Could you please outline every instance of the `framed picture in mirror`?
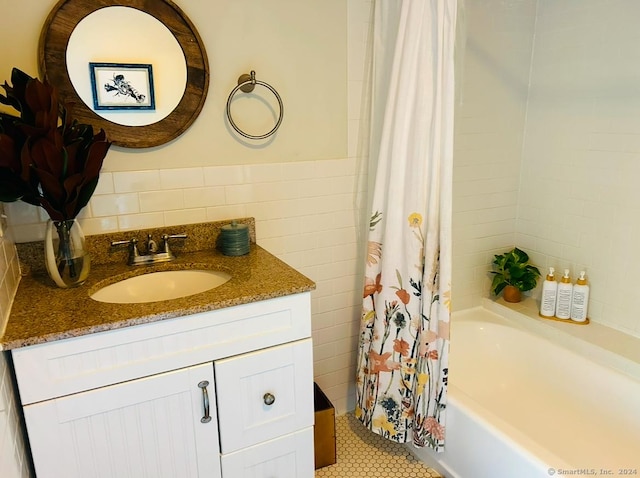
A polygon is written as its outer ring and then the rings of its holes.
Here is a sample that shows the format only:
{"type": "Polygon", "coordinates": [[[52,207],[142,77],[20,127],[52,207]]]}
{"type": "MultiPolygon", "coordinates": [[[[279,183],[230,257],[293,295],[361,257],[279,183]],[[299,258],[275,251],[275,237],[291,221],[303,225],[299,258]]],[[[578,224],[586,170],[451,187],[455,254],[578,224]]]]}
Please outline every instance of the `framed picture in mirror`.
{"type": "Polygon", "coordinates": [[[155,100],[152,65],[148,64],[114,63],[104,63],[90,62],[89,66],[94,110],[155,110],[155,100]]]}

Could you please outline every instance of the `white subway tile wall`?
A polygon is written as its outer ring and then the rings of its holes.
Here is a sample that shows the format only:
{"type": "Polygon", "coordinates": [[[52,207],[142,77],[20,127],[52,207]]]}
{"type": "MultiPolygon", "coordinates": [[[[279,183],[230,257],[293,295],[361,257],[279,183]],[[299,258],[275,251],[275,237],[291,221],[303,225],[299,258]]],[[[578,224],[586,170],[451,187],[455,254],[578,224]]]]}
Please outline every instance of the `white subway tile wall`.
{"type": "Polygon", "coordinates": [[[640,173],[640,72],[637,19],[640,14],[640,3],[634,0],[563,2],[539,0],[531,74],[516,241],[531,250],[537,263],[543,267],[569,268],[574,279],[585,269],[591,285],[589,315],[592,320],[640,337],[640,320],[637,312],[640,302],[635,279],[640,263],[640,189],[637,184],[640,173]]]}
{"type": "MultiPolygon", "coordinates": [[[[0,352],[0,476],[10,478],[27,478],[29,474],[29,467],[26,455],[25,446],[16,404],[16,396],[13,390],[8,360],[8,352],[0,352]]],[[[4,329],[6,322],[20,277],[18,261],[14,243],[5,227],[4,219],[0,219],[0,334],[4,329]]],[[[4,214],[2,204],[0,204],[0,214],[4,214]]]]}
{"type": "Polygon", "coordinates": [[[536,0],[484,0],[466,1],[464,14],[459,17],[460,26],[466,33],[466,45],[456,51],[465,55],[457,63],[457,79],[462,82],[457,91],[455,118],[454,147],[453,254],[452,305],[456,311],[478,305],[482,298],[488,295],[490,282],[489,273],[494,255],[515,243],[523,132],[525,124],[528,84],[536,11],[536,0]]]}
{"type": "MultiPolygon", "coordinates": [[[[636,186],[640,171],[640,71],[637,43],[639,35],[634,20],[640,12],[640,4],[632,0],[561,2],[553,0],[465,1],[466,44],[459,74],[462,78],[456,112],[454,183],[454,249],[453,306],[457,310],[477,305],[489,290],[492,255],[516,244],[529,252],[533,262],[543,270],[552,265],[558,270],[569,268],[574,278],[585,269],[591,285],[590,319],[635,336],[640,336],[640,321],[637,314],[640,298],[634,291],[640,254],[635,246],[640,238],[640,189],[636,186]]],[[[539,289],[531,293],[538,298],[539,289]]]]}

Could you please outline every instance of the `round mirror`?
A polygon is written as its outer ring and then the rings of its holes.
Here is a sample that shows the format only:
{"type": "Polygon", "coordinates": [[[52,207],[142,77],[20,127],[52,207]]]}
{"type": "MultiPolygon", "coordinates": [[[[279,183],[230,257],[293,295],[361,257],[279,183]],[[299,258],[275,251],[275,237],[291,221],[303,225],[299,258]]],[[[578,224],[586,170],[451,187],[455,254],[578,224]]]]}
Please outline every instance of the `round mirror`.
{"type": "Polygon", "coordinates": [[[134,8],[114,6],[100,9],[83,18],[72,31],[66,51],[67,70],[71,83],[83,102],[100,116],[114,123],[127,126],[144,126],[158,122],[170,114],[178,105],[185,90],[187,78],[186,60],[176,39],[167,28],[153,17],[134,8]],[[121,74],[134,92],[147,98],[153,93],[153,108],[147,108],[144,101],[138,102],[135,96],[118,87],[116,79],[121,74]],[[149,68],[144,77],[135,82],[138,69],[122,65],[139,65],[142,60],[149,68]],[[154,91],[148,91],[146,76],[148,71],[154,91]],[[119,63],[107,66],[115,58],[119,63]],[[96,99],[104,100],[96,106],[96,99]],[[100,104],[108,105],[100,109],[100,104]]]}
{"type": "Polygon", "coordinates": [[[203,106],[209,83],[209,68],[205,50],[197,31],[183,12],[169,0],[102,0],[98,6],[91,0],[62,0],[54,7],[46,21],[41,34],[39,57],[41,74],[59,89],[62,98],[73,103],[73,116],[81,122],[105,129],[110,140],[116,145],[133,148],[143,148],[161,145],[178,137],[193,123],[203,106]]]}

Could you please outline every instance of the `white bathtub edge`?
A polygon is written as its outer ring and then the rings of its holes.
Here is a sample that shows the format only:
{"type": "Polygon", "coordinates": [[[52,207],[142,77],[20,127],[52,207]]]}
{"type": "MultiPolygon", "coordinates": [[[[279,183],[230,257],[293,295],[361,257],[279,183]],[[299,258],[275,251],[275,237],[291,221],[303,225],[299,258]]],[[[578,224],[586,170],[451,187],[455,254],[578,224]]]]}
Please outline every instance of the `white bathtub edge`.
{"type": "Polygon", "coordinates": [[[568,464],[527,437],[503,420],[485,410],[486,416],[480,416],[472,408],[478,406],[474,400],[455,387],[451,387],[448,401],[447,420],[448,436],[444,452],[438,453],[428,448],[416,448],[410,442],[405,445],[410,453],[446,478],[490,478],[512,476],[514,470],[518,470],[518,478],[536,478],[547,475],[550,468],[571,468],[568,464]],[[485,450],[491,447],[492,453],[474,453],[478,450],[485,450]],[[475,438],[482,441],[482,447],[478,448],[474,443],[475,438]],[[455,433],[461,429],[465,430],[464,434],[455,433]]]}
{"type": "Polygon", "coordinates": [[[576,325],[543,319],[538,316],[537,304],[535,300],[528,298],[517,304],[508,304],[501,299],[495,300],[484,298],[482,304],[483,308],[514,321],[520,326],[555,342],[583,356],[588,356],[590,360],[629,376],[640,382],[640,339],[603,325],[593,322],[587,325],[576,325]]]}

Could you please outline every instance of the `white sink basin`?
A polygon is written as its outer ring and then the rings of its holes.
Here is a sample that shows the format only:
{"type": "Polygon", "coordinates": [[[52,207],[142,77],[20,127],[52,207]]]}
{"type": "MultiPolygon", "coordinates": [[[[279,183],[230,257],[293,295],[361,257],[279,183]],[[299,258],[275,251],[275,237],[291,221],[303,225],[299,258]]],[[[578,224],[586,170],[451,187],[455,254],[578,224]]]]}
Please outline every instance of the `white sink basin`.
{"type": "Polygon", "coordinates": [[[95,301],[110,303],[146,303],[180,298],[200,293],[217,287],[229,281],[231,276],[225,272],[205,270],[174,270],[155,272],[129,278],[101,288],[90,296],[95,301]]]}

